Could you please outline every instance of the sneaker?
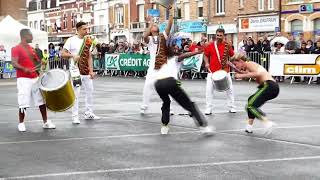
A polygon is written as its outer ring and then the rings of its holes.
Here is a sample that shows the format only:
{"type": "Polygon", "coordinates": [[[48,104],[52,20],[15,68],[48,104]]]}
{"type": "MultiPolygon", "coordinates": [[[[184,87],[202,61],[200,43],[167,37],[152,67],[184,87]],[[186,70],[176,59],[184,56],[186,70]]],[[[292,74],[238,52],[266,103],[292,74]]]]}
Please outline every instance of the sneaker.
{"type": "Polygon", "coordinates": [[[75,116],[71,119],[73,119],[72,123],[75,124],[80,124],[80,121],[78,116],[75,116]]]}
{"type": "Polygon", "coordinates": [[[164,134],[168,134],[169,129],[168,125],[162,125],[161,130],[161,134],[166,135],[164,134]]]}
{"type": "Polygon", "coordinates": [[[212,115],[212,109],[210,108],[206,108],[205,113],[205,115],[212,115]]]}
{"type": "Polygon", "coordinates": [[[172,110],[170,110],[170,115],[174,115],[174,111],[172,110]]]}
{"type": "Polygon", "coordinates": [[[265,133],[263,134],[268,135],[270,135],[272,133],[273,129],[273,128],[275,125],[275,123],[271,121],[267,120],[263,122],[265,129],[265,133]]]}
{"type": "Polygon", "coordinates": [[[47,120],[47,122],[43,124],[43,128],[46,129],[54,129],[57,127],[49,120],[47,120]]]}
{"type": "Polygon", "coordinates": [[[236,112],[235,108],[230,108],[229,111],[229,113],[236,113],[236,112]]]}
{"type": "Polygon", "coordinates": [[[200,131],[203,135],[208,136],[210,136],[214,134],[215,128],[212,126],[207,126],[205,127],[200,127],[200,131]]]}
{"type": "Polygon", "coordinates": [[[252,129],[253,127],[253,125],[251,125],[247,124],[245,131],[247,133],[253,133],[252,129]]]}
{"type": "Polygon", "coordinates": [[[99,120],[100,118],[101,117],[97,116],[92,112],[86,112],[84,116],[84,119],[89,120],[99,120]]]}
{"type": "Polygon", "coordinates": [[[146,113],[146,109],[140,109],[140,113],[141,115],[145,115],[146,113]]]}
{"type": "Polygon", "coordinates": [[[19,123],[18,126],[18,130],[21,132],[25,132],[26,130],[25,124],[23,123],[19,123]]]}

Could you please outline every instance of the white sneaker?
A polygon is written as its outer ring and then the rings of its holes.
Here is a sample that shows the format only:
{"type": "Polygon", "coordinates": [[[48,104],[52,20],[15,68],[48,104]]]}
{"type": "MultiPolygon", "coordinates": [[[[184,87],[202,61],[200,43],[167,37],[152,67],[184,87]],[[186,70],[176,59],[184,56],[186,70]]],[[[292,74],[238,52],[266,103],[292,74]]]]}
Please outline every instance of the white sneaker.
{"type": "Polygon", "coordinates": [[[71,118],[73,119],[72,123],[75,124],[80,124],[80,121],[78,116],[75,116],[71,118]]]}
{"type": "Polygon", "coordinates": [[[251,125],[247,124],[245,131],[247,133],[253,133],[252,129],[253,127],[253,125],[251,125]]]}
{"type": "Polygon", "coordinates": [[[236,112],[235,108],[230,108],[229,111],[229,113],[236,113],[236,112]]]}
{"type": "Polygon", "coordinates": [[[172,110],[170,110],[170,115],[174,115],[174,111],[172,110]]]}
{"type": "Polygon", "coordinates": [[[208,126],[204,127],[200,127],[200,131],[203,135],[208,136],[210,136],[214,134],[215,130],[216,129],[212,126],[208,126]]]}
{"type": "Polygon", "coordinates": [[[140,109],[140,113],[141,115],[145,115],[146,113],[146,109],[140,109]]]}
{"type": "Polygon", "coordinates": [[[18,130],[21,132],[25,132],[26,130],[25,124],[23,123],[19,123],[18,126],[18,130]]]}
{"type": "Polygon", "coordinates": [[[276,124],[273,122],[268,120],[263,122],[265,129],[265,133],[263,134],[267,135],[270,135],[272,133],[273,129],[273,128],[276,124]]]}
{"type": "Polygon", "coordinates": [[[168,125],[162,125],[161,130],[161,134],[166,135],[164,134],[168,134],[169,129],[168,125]]]}
{"type": "Polygon", "coordinates": [[[212,109],[210,108],[206,108],[205,113],[205,115],[212,115],[212,109]]]}
{"type": "Polygon", "coordinates": [[[46,129],[54,129],[57,127],[50,121],[52,120],[47,120],[47,122],[43,124],[43,128],[46,129]]]}
{"type": "Polygon", "coordinates": [[[92,112],[86,112],[84,116],[84,119],[89,120],[99,120],[100,118],[101,117],[97,116],[92,112]]]}

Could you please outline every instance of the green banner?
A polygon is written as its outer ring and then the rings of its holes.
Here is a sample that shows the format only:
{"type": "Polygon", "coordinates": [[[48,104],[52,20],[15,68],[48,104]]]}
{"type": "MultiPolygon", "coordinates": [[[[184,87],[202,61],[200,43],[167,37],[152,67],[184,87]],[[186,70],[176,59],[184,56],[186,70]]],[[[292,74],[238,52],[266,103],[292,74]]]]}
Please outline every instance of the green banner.
{"type": "Polygon", "coordinates": [[[105,66],[107,70],[112,70],[131,71],[145,71],[148,69],[150,61],[150,55],[138,54],[106,54],[105,56],[105,60],[106,66],[105,66]]]}
{"type": "MultiPolygon", "coordinates": [[[[150,61],[150,55],[138,54],[106,54],[105,57],[105,66],[106,70],[112,70],[131,71],[145,71],[148,69],[150,61]]],[[[182,70],[193,70],[199,72],[202,64],[203,58],[203,54],[199,54],[188,58],[184,59],[181,69],[182,70]]]]}
{"type": "Polygon", "coordinates": [[[181,70],[193,70],[199,72],[200,72],[201,67],[203,60],[203,54],[199,54],[194,56],[193,56],[189,58],[184,59],[183,63],[181,67],[181,70]]]}

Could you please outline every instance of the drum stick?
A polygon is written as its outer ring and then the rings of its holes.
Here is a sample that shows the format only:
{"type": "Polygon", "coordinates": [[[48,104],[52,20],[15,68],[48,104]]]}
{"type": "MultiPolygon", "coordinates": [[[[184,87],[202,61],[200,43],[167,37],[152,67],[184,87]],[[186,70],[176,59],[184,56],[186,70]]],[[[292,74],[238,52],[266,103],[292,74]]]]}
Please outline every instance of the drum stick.
{"type": "Polygon", "coordinates": [[[236,72],[241,73],[242,73],[241,70],[238,69],[234,64],[229,61],[226,63],[233,68],[236,72]]]}

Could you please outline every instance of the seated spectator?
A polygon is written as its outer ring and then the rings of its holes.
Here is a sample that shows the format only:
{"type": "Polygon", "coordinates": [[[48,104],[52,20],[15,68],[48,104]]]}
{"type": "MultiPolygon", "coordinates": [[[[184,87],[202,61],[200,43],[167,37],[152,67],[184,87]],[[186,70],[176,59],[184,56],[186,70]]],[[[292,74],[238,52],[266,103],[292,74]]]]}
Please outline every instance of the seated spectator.
{"type": "Polygon", "coordinates": [[[291,35],[289,35],[289,40],[286,45],[285,48],[285,52],[289,54],[294,54],[296,49],[299,48],[299,45],[297,41],[295,41],[293,36],[291,35]]]}
{"type": "Polygon", "coordinates": [[[285,53],[285,49],[283,44],[278,42],[277,41],[274,45],[275,47],[273,51],[274,54],[281,54],[285,53]]]}
{"type": "Polygon", "coordinates": [[[310,51],[308,52],[312,52],[314,49],[314,44],[312,40],[308,40],[307,42],[307,46],[305,47],[310,51]]]}
{"type": "Polygon", "coordinates": [[[302,42],[301,44],[301,48],[297,48],[295,51],[295,54],[310,54],[310,51],[306,48],[307,44],[306,42],[302,42]]]}

